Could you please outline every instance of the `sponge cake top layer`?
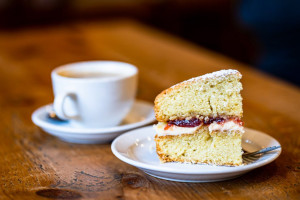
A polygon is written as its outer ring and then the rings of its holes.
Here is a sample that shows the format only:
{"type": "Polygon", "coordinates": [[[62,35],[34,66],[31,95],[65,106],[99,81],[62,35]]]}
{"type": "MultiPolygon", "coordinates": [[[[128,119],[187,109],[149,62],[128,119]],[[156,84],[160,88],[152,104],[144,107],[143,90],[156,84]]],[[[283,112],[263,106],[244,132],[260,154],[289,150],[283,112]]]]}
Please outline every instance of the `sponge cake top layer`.
{"type": "Polygon", "coordinates": [[[241,73],[236,70],[223,70],[207,74],[184,81],[173,86],[165,90],[158,95],[155,100],[155,106],[154,108],[157,120],[163,122],[178,119],[185,119],[209,117],[237,117],[241,118],[243,113],[242,106],[242,98],[240,92],[242,89],[242,85],[240,81],[242,77],[241,73]]]}

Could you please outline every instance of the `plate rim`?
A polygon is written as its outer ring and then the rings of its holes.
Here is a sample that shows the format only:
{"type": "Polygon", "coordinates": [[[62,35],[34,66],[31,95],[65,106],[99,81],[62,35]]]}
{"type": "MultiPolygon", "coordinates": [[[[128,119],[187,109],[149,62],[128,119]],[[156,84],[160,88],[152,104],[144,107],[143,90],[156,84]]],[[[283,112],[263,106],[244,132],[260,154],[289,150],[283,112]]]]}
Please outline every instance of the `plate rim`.
{"type": "MultiPolygon", "coordinates": [[[[155,171],[161,172],[165,172],[171,174],[184,174],[188,175],[195,174],[199,175],[204,174],[202,175],[215,174],[225,174],[229,173],[246,172],[257,168],[268,164],[272,162],[276,159],[278,158],[282,151],[282,148],[279,149],[274,153],[267,159],[260,162],[247,165],[239,166],[217,166],[211,165],[214,167],[225,167],[226,170],[210,171],[201,172],[201,168],[200,170],[189,171],[185,171],[181,169],[176,169],[167,167],[155,166],[150,164],[144,163],[139,162],[128,158],[122,155],[122,153],[117,150],[116,146],[117,142],[123,138],[129,137],[127,136],[134,133],[131,132],[143,131],[141,130],[146,129],[148,129],[154,127],[150,125],[126,132],[114,139],[111,145],[111,149],[113,154],[119,159],[124,162],[138,168],[155,171]]],[[[246,132],[247,131],[253,131],[264,136],[264,137],[268,137],[273,140],[274,140],[274,142],[281,146],[279,142],[276,139],[269,135],[261,131],[245,127],[246,132]]]]}
{"type": "Polygon", "coordinates": [[[44,112],[45,108],[52,105],[52,103],[48,104],[45,105],[38,108],[32,113],[31,118],[34,124],[43,129],[50,129],[54,131],[61,132],[68,134],[103,134],[120,132],[143,126],[153,122],[156,120],[153,108],[153,104],[147,101],[136,99],[133,104],[140,104],[144,106],[147,106],[150,111],[150,107],[152,110],[148,116],[148,117],[141,121],[134,123],[104,128],[81,128],[73,127],[75,128],[67,127],[61,127],[61,126],[50,123],[44,121],[39,119],[39,115],[44,112]]]}

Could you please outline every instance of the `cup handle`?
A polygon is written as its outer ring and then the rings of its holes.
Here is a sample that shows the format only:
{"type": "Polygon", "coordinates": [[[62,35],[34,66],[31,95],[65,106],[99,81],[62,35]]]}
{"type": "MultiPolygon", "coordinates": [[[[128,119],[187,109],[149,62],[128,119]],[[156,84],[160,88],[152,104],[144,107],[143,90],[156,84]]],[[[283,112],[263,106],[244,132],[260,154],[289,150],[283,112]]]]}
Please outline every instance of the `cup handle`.
{"type": "Polygon", "coordinates": [[[66,93],[64,94],[59,94],[55,95],[55,97],[53,105],[54,110],[56,115],[60,118],[64,120],[74,119],[75,118],[79,116],[77,115],[71,116],[66,114],[64,108],[65,101],[67,97],[69,97],[74,101],[76,101],[76,95],[73,93],[66,93]]]}

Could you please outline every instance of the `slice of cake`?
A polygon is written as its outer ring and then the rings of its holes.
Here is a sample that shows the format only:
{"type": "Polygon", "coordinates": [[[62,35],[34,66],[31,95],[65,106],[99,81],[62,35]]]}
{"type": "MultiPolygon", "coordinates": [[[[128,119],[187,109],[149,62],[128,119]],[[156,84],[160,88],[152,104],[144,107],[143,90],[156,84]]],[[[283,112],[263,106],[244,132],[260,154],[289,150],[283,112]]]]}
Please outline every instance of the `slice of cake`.
{"type": "Polygon", "coordinates": [[[162,162],[170,162],[174,161],[178,162],[201,163],[236,166],[242,164],[242,153],[241,139],[244,132],[242,118],[243,113],[241,92],[242,88],[240,80],[242,76],[237,70],[223,70],[193,78],[175,85],[165,90],[158,95],[155,100],[155,106],[154,108],[158,124],[154,126],[156,133],[155,139],[157,154],[162,162]]]}

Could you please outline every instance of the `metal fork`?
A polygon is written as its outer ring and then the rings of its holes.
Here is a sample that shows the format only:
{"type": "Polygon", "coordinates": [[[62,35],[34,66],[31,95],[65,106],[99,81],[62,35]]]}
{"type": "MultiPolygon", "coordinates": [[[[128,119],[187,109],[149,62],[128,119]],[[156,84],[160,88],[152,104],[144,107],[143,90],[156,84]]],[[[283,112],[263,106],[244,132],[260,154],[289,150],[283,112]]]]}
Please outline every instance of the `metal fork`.
{"type": "Polygon", "coordinates": [[[272,146],[270,147],[264,148],[254,152],[247,152],[242,155],[243,159],[245,162],[246,163],[250,163],[255,161],[261,157],[261,153],[262,154],[275,150],[279,148],[281,148],[281,146],[272,146]]]}

